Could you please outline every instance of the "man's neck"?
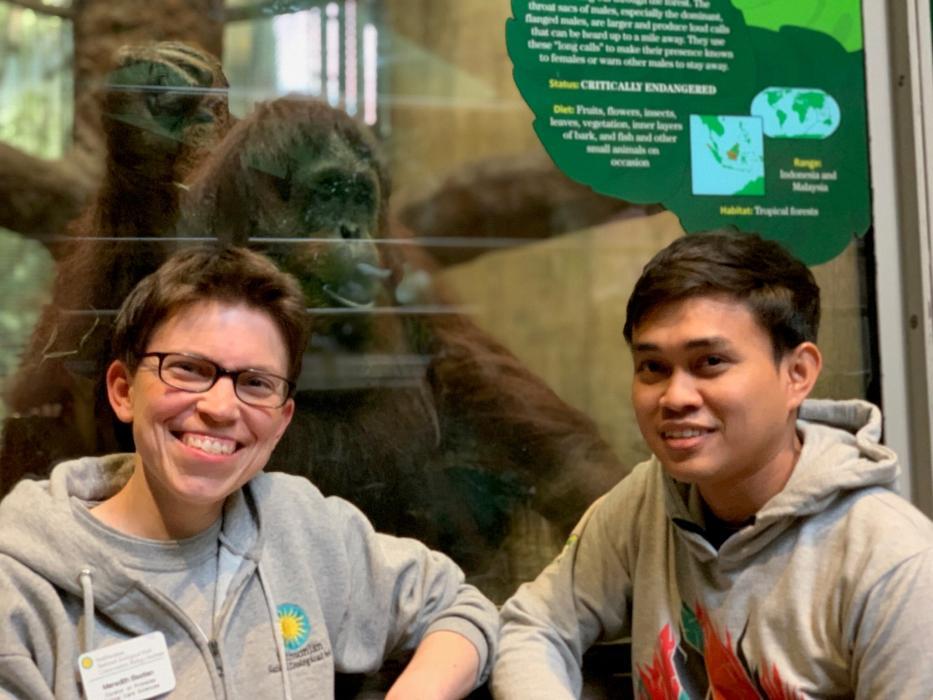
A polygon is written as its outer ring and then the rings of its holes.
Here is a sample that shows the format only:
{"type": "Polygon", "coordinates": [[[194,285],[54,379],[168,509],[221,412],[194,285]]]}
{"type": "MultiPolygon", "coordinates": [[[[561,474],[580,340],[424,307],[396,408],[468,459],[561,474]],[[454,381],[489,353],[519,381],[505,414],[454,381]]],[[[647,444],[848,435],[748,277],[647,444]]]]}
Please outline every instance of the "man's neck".
{"type": "Polygon", "coordinates": [[[754,516],[749,517],[742,521],[738,522],[731,522],[720,519],[700,497],[700,505],[702,509],[703,518],[703,522],[706,539],[718,550],[727,539],[740,530],[754,522],[754,516]]]}
{"type": "Polygon", "coordinates": [[[738,524],[746,522],[756,514],[768,501],[782,490],[789,480],[798,460],[802,446],[800,438],[795,430],[792,434],[791,443],[778,451],[765,465],[750,471],[744,476],[717,483],[699,483],[698,488],[705,505],[714,516],[725,523],[738,524]]]}

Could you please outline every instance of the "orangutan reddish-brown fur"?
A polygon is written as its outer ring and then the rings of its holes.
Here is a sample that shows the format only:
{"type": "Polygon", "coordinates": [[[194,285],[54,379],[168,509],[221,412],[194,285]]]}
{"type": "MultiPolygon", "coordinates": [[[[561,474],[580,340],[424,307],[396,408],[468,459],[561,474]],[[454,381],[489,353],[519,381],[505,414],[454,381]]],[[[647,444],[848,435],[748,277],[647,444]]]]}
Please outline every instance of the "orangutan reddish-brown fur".
{"type": "Polygon", "coordinates": [[[413,242],[387,225],[388,179],[374,137],[344,113],[317,101],[283,98],[258,107],[249,117],[232,126],[220,89],[194,94],[187,87],[222,88],[226,83],[214,58],[185,46],[166,44],[126,49],[112,80],[104,111],[109,137],[108,176],[97,198],[71,232],[81,239],[61,265],[52,301],[37,326],[23,366],[9,397],[15,416],[6,421],[0,475],[4,492],[26,473],[44,474],[54,460],[131,449],[130,435],[113,422],[97,381],[108,358],[111,314],[132,286],[188,238],[206,238],[263,249],[302,281],[314,325],[297,396],[295,418],[269,467],[307,475],[324,491],[356,502],[380,529],[418,537],[449,552],[468,568],[479,566],[505,536],[512,507],[524,502],[567,529],[590,502],[625,473],[587,416],[568,406],[501,345],[460,314],[430,279],[431,261],[413,242]]]}

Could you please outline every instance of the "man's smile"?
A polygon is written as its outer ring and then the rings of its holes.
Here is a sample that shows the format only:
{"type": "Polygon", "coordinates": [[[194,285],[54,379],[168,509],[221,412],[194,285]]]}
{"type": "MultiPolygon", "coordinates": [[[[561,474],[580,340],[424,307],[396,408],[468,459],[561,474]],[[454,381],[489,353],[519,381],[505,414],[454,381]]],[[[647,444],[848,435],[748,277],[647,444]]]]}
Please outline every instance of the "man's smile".
{"type": "Polygon", "coordinates": [[[672,429],[661,430],[661,436],[665,439],[678,439],[696,437],[713,431],[709,429],[703,428],[670,428],[672,429]]]}

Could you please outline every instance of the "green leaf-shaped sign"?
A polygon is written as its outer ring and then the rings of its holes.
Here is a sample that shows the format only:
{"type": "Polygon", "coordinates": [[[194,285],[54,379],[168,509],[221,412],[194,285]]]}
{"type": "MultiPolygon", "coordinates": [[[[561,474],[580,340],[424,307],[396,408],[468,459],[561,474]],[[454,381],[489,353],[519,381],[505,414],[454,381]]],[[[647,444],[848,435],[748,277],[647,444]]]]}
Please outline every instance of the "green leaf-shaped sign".
{"type": "MultiPolygon", "coordinates": [[[[601,193],[639,203],[660,203],[678,215],[688,233],[730,225],[781,241],[811,265],[825,261],[841,252],[854,235],[863,235],[870,223],[863,51],[847,51],[837,38],[845,34],[847,45],[860,47],[861,27],[832,35],[823,31],[824,14],[814,15],[815,27],[785,24],[777,10],[759,18],[765,26],[748,26],[745,13],[752,12],[739,0],[515,0],[505,33],[518,89],[535,114],[534,129],[557,166],[567,175],[601,193]]],[[[843,0],[848,20],[859,17],[851,8],[859,0],[843,0]]]]}

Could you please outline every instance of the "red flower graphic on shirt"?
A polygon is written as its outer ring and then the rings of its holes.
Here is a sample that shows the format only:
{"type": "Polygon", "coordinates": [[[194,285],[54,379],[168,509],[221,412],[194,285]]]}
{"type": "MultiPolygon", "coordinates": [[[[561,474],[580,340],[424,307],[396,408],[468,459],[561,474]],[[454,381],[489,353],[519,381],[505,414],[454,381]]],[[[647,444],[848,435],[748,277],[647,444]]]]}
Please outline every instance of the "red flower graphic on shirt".
{"type": "Polygon", "coordinates": [[[770,674],[766,673],[760,679],[761,684],[769,700],[800,700],[801,696],[792,688],[786,686],[780,677],[777,667],[772,664],[770,674]]]}
{"type": "Polygon", "coordinates": [[[673,654],[676,648],[674,635],[669,624],[664,626],[659,636],[659,641],[652,660],[652,664],[646,668],[639,668],[638,672],[644,690],[650,700],[678,700],[681,692],[677,674],[673,664],[673,654]]]}
{"type": "Polygon", "coordinates": [[[687,639],[677,640],[669,624],[662,627],[651,665],[638,665],[639,697],[648,700],[686,700],[711,698],[715,700],[800,700],[799,694],[783,682],[776,665],[761,675],[752,669],[742,650],[744,631],[735,644],[728,630],[723,641],[706,610],[698,604],[693,611],[684,604],[681,619],[687,639]]]}
{"type": "Polygon", "coordinates": [[[733,650],[731,636],[727,631],[725,644],[719,637],[708,615],[702,606],[697,606],[696,615],[702,628],[704,639],[705,663],[713,700],[735,700],[756,699],[761,697],[748,675],[746,669],[733,650]]]}

